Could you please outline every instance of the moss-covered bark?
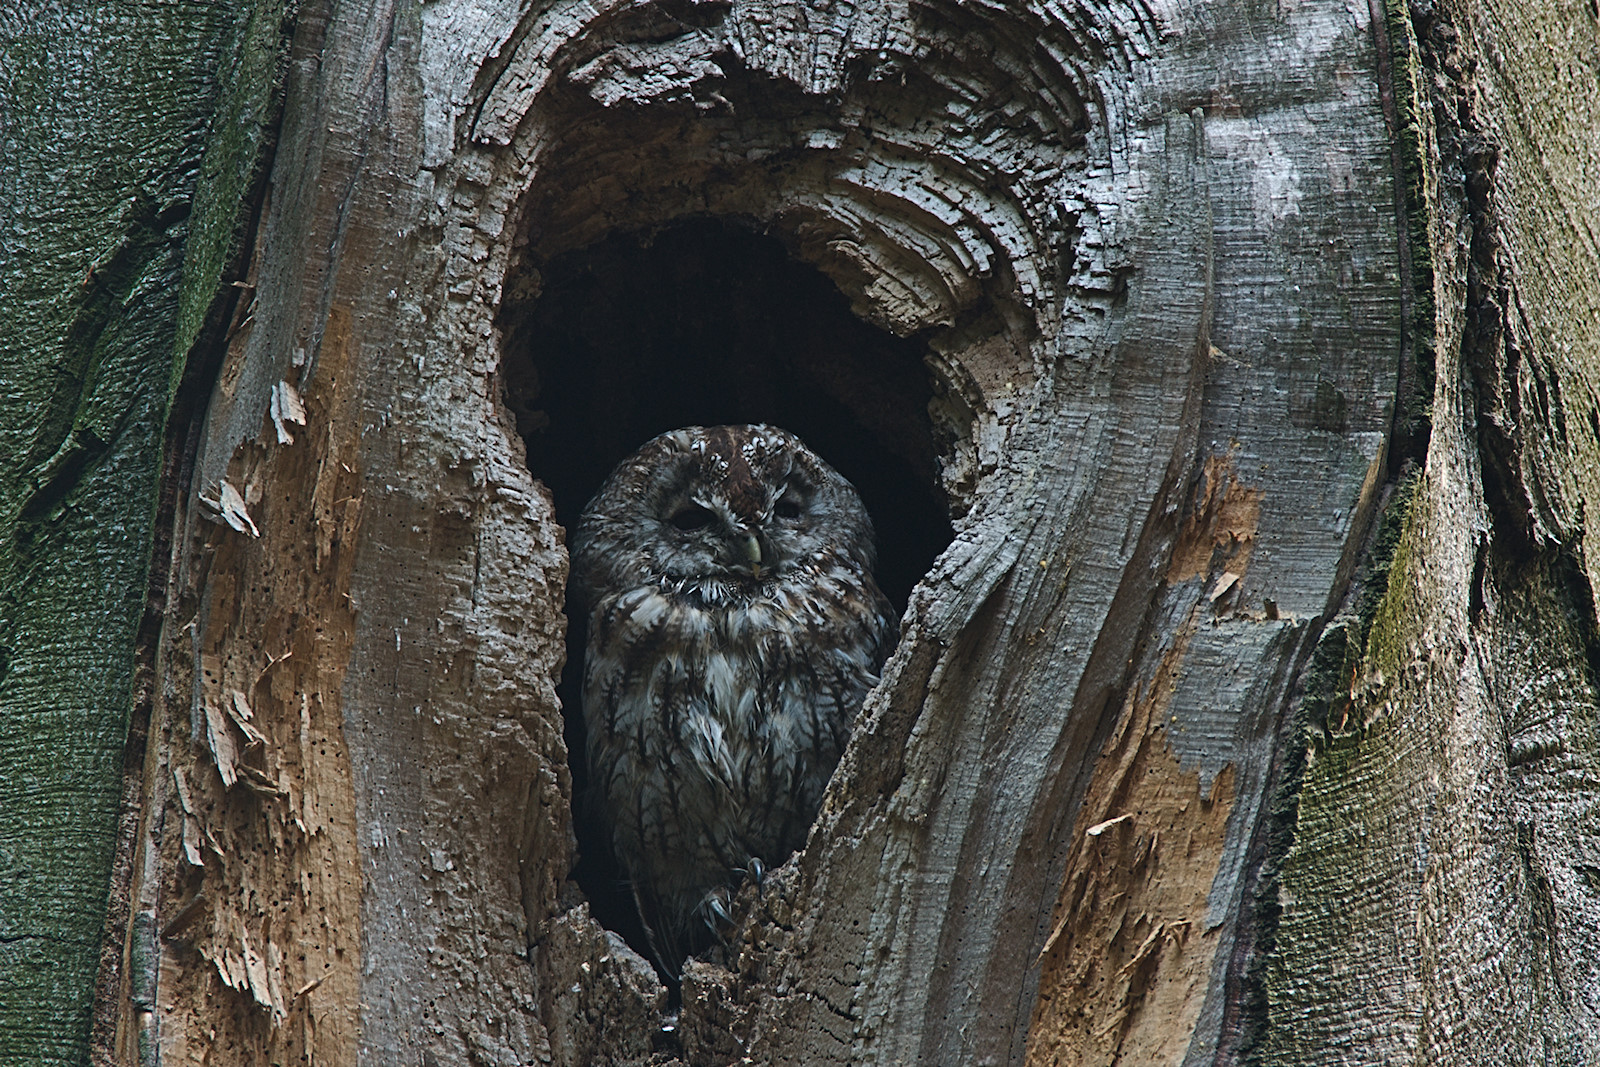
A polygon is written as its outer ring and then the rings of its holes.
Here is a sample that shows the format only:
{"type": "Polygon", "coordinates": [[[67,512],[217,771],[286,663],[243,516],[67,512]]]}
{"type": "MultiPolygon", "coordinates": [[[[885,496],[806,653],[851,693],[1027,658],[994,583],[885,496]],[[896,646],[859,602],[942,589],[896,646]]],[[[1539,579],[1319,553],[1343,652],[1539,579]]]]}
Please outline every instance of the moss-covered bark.
{"type": "Polygon", "coordinates": [[[0,365],[0,1063],[78,1063],[86,1058],[94,978],[105,924],[117,811],[169,410],[189,356],[232,294],[218,295],[251,218],[247,192],[261,165],[278,78],[283,3],[24,5],[0,12],[0,320],[6,358],[0,365]]]}
{"type": "Polygon", "coordinates": [[[1417,258],[1433,290],[1415,304],[1415,332],[1437,356],[1426,457],[1372,621],[1334,701],[1344,709],[1306,737],[1304,784],[1292,801],[1293,844],[1285,851],[1275,942],[1265,964],[1265,1007],[1257,1062],[1311,1064],[1359,1062],[1450,1064],[1592,1064],[1600,1033],[1594,1006],[1600,975],[1592,947],[1600,933],[1600,887],[1594,858],[1600,808],[1594,583],[1600,561],[1584,517],[1595,515],[1600,457],[1600,269],[1593,237],[1593,190],[1600,171],[1600,91],[1592,76],[1600,42],[1592,6],[1474,1],[1395,6],[1390,17],[1417,258]]]}

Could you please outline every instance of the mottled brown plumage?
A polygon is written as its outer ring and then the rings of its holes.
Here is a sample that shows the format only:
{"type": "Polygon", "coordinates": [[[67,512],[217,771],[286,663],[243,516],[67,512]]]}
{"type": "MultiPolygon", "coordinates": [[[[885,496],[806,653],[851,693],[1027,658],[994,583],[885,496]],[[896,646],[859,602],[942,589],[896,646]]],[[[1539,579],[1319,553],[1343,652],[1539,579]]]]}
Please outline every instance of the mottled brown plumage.
{"type": "Polygon", "coordinates": [[[689,427],[654,438],[616,468],[582,515],[573,539],[574,581],[589,622],[583,695],[592,799],[600,809],[616,858],[629,879],[657,962],[676,975],[685,956],[708,944],[727,897],[747,872],[780,863],[801,846],[856,715],[898,633],[895,616],[872,577],[875,554],[871,522],[850,484],[786,430],[757,426],[689,427]]]}

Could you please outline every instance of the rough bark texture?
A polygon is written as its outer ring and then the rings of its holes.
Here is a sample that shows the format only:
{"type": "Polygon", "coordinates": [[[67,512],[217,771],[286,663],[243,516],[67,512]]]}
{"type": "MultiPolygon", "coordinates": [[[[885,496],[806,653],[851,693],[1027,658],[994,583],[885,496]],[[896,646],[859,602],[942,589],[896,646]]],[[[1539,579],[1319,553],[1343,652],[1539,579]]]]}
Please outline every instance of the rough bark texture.
{"type": "Polygon", "coordinates": [[[241,3],[46,5],[24,3],[0,11],[0,332],[5,354],[0,373],[0,1062],[80,1063],[87,1053],[96,969],[118,972],[126,902],[114,894],[108,916],[108,873],[127,858],[116,850],[125,740],[138,752],[150,697],[147,674],[136,671],[136,643],[148,609],[146,582],[170,405],[192,346],[212,330],[235,291],[219,292],[250,216],[250,186],[272,125],[280,30],[278,9],[241,3]],[[109,956],[101,958],[102,928],[111,930],[109,956]]]}
{"type": "Polygon", "coordinates": [[[1595,353],[1600,350],[1600,265],[1594,193],[1600,174],[1600,39],[1593,4],[1519,5],[1490,2],[1396,7],[1390,20],[1426,226],[1422,246],[1432,263],[1433,347],[1438,356],[1431,442],[1398,538],[1386,594],[1375,606],[1363,655],[1349,657],[1351,670],[1327,686],[1331,709],[1305,722],[1310,746],[1293,845],[1284,859],[1277,944],[1264,973],[1268,1012],[1258,1052],[1261,1063],[1344,1063],[1353,1044],[1368,1063],[1591,1064],[1600,1045],[1600,966],[1594,951],[1600,920],[1597,842],[1600,760],[1594,584],[1600,561],[1583,518],[1600,504],[1600,401],[1595,353]]]}

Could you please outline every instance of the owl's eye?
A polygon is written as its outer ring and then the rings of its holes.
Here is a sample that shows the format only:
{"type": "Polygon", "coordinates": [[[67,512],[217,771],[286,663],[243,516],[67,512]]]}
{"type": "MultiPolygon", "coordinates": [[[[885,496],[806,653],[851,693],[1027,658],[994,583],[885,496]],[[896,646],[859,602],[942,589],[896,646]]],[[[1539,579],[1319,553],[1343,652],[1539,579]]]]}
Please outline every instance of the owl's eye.
{"type": "Polygon", "coordinates": [[[674,527],[683,531],[692,531],[701,529],[709,525],[714,520],[714,515],[710,510],[698,505],[690,504],[680,508],[672,514],[669,520],[674,527]]]}
{"type": "Polygon", "coordinates": [[[801,506],[798,500],[792,497],[784,497],[778,501],[773,511],[777,517],[785,519],[797,519],[801,513],[801,506]]]}

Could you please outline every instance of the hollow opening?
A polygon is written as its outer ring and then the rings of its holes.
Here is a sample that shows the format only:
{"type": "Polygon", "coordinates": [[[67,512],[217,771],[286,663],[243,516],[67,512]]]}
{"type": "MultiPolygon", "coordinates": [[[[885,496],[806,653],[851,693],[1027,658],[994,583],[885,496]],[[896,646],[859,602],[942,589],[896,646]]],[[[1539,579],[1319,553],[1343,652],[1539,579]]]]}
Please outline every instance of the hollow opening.
{"type": "MultiPolygon", "coordinates": [[[[501,316],[507,401],[526,444],[529,469],[552,491],[557,519],[569,530],[612,467],[656,434],[686,425],[767,422],[794,432],[856,486],[876,526],[879,547],[878,584],[903,612],[911,590],[952,536],[938,475],[938,455],[929,410],[932,387],[921,339],[898,337],[855,316],[845,296],[818,270],[791,257],[781,241],[733,220],[698,217],[648,231],[612,235],[588,247],[560,254],[510,283],[501,316]]],[[[629,893],[587,808],[580,684],[586,629],[582,615],[569,611],[568,659],[558,690],[566,715],[566,738],[571,755],[580,861],[574,875],[598,920],[643,951],[644,941],[629,893]]]]}

